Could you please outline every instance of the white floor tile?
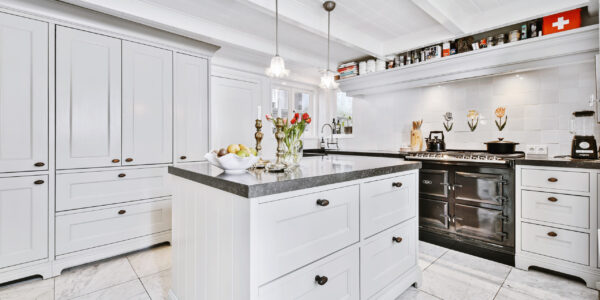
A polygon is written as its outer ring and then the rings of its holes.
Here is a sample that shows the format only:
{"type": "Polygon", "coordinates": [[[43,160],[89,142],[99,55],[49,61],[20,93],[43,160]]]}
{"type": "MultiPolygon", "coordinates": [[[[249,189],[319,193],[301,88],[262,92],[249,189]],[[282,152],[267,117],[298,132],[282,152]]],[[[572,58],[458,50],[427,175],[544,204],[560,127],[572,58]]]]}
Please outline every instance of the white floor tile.
{"type": "Polygon", "coordinates": [[[423,284],[419,289],[429,294],[448,300],[467,300],[472,299],[476,300],[493,299],[512,267],[506,265],[450,250],[440,258],[423,272],[423,284]]]}
{"type": "Polygon", "coordinates": [[[34,279],[20,282],[6,286],[0,288],[0,300],[23,300],[27,299],[36,300],[50,300],[54,299],[54,279],[53,278],[44,280],[40,279],[34,279]]]}
{"type": "Polygon", "coordinates": [[[436,260],[449,250],[446,248],[425,242],[419,241],[419,265],[421,268],[423,270],[428,267],[436,260]]]}
{"type": "Polygon", "coordinates": [[[85,295],[78,297],[72,299],[74,300],[140,300],[150,300],[150,298],[146,292],[139,279],[131,281],[85,295]]]}
{"type": "Polygon", "coordinates": [[[496,299],[541,299],[545,300],[560,299],[583,299],[598,300],[598,291],[586,287],[583,283],[575,281],[562,277],[533,270],[527,271],[519,270],[513,268],[507,278],[496,299]]]}
{"type": "Polygon", "coordinates": [[[438,300],[441,299],[431,295],[430,295],[413,287],[409,287],[403,294],[399,296],[396,300],[438,300]]]}
{"type": "Polygon", "coordinates": [[[134,253],[128,256],[128,258],[132,266],[139,277],[143,277],[163,271],[171,268],[171,246],[165,245],[134,253]]]}
{"type": "Polygon", "coordinates": [[[168,292],[171,286],[171,269],[165,271],[145,277],[141,278],[142,283],[150,296],[152,300],[159,300],[168,299],[168,292]]]}
{"type": "Polygon", "coordinates": [[[55,278],[55,296],[56,300],[68,299],[84,295],[136,279],[137,277],[131,266],[126,258],[121,257],[114,259],[100,262],[95,264],[87,265],[63,271],[63,274],[55,278]]]}

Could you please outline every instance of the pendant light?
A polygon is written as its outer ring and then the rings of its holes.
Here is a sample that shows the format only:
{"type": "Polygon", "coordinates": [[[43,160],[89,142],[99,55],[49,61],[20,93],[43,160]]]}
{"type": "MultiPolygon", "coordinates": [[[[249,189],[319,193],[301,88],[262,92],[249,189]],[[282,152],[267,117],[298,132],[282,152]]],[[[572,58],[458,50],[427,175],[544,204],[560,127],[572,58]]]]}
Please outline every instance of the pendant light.
{"type": "Polygon", "coordinates": [[[270,67],[266,69],[266,75],[273,78],[280,78],[285,77],[289,75],[289,70],[285,68],[285,63],[282,57],[279,56],[278,47],[278,0],[275,0],[276,12],[276,24],[275,28],[276,38],[276,47],[275,56],[272,57],[270,67]]]}
{"type": "Polygon", "coordinates": [[[323,7],[328,13],[328,25],[327,48],[327,64],[325,69],[322,73],[320,87],[326,89],[337,89],[339,85],[335,80],[335,75],[338,74],[330,69],[330,14],[334,9],[336,5],[335,1],[326,1],[323,3],[323,7]]]}

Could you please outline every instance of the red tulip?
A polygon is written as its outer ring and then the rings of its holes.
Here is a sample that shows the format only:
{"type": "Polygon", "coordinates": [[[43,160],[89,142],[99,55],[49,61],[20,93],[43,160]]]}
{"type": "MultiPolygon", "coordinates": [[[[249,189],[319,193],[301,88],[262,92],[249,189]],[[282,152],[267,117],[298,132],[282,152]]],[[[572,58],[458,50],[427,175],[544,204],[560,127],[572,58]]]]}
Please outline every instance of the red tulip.
{"type": "Polygon", "coordinates": [[[295,119],[299,119],[300,116],[299,113],[295,113],[294,117],[295,119]]]}
{"type": "Polygon", "coordinates": [[[310,117],[308,113],[304,113],[302,116],[302,119],[305,120],[309,119],[310,117]]]}
{"type": "Polygon", "coordinates": [[[292,125],[296,123],[297,121],[297,119],[295,118],[290,121],[290,122],[292,125]]]}
{"type": "Polygon", "coordinates": [[[306,123],[309,124],[311,123],[311,118],[307,118],[309,119],[306,119],[306,123]]]}

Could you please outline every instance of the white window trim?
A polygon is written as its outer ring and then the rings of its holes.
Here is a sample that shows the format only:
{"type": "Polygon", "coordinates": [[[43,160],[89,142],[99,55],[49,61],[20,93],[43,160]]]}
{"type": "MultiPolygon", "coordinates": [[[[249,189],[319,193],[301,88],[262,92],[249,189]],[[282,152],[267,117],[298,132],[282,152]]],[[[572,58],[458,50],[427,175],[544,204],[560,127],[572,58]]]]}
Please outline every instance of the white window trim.
{"type": "MultiPolygon", "coordinates": [[[[307,86],[303,86],[294,84],[271,83],[271,92],[270,94],[272,98],[272,89],[276,89],[283,90],[287,91],[288,97],[288,115],[292,116],[294,108],[294,95],[296,92],[307,93],[311,95],[311,98],[309,102],[309,113],[311,117],[311,122],[308,128],[308,131],[303,134],[302,139],[317,139],[317,127],[319,123],[318,120],[318,107],[317,103],[318,99],[318,93],[317,89],[311,88],[307,86]]],[[[273,101],[271,97],[269,101],[273,101]]]]}

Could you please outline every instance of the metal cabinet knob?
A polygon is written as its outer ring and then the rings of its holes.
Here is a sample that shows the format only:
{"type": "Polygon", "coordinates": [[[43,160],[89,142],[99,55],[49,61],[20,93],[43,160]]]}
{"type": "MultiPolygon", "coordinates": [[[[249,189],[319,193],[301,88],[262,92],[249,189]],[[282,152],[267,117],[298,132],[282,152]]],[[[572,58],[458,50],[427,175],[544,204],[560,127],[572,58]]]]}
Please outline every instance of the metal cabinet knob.
{"type": "Polygon", "coordinates": [[[38,162],[33,165],[36,167],[41,167],[45,166],[45,163],[43,162],[38,162]]]}
{"type": "Polygon", "coordinates": [[[321,206],[325,207],[323,206],[327,206],[329,205],[329,201],[325,199],[318,199],[316,202],[317,205],[321,206]]]}
{"type": "Polygon", "coordinates": [[[122,215],[126,213],[126,210],[119,210],[118,213],[120,215],[122,215]]]}
{"type": "Polygon", "coordinates": [[[44,184],[44,180],[37,180],[33,182],[35,183],[34,184],[38,185],[43,184],[44,184]]]}
{"type": "Polygon", "coordinates": [[[180,156],[181,161],[182,160],[186,160],[187,158],[187,156],[183,155],[184,156],[180,156]]]}
{"type": "Polygon", "coordinates": [[[132,162],[133,160],[133,158],[126,158],[125,161],[128,162],[132,162]]]}
{"type": "Polygon", "coordinates": [[[114,159],[113,158],[112,163],[119,163],[120,161],[120,159],[114,159]]]}
{"type": "Polygon", "coordinates": [[[315,280],[319,285],[324,285],[328,282],[328,278],[326,276],[322,276],[316,275],[315,280]]]}
{"type": "Polygon", "coordinates": [[[399,243],[402,242],[402,237],[394,237],[392,238],[393,242],[399,243]]]}
{"type": "Polygon", "coordinates": [[[119,176],[117,177],[121,178],[126,177],[126,174],[122,173],[117,175],[119,176]]]}
{"type": "Polygon", "coordinates": [[[403,185],[402,182],[393,182],[392,185],[394,187],[398,187],[398,188],[402,186],[403,185]]]}
{"type": "Polygon", "coordinates": [[[557,233],[555,232],[548,232],[547,235],[551,237],[556,237],[557,235],[557,233]]]}
{"type": "Polygon", "coordinates": [[[553,177],[549,178],[548,179],[549,182],[553,182],[553,183],[558,181],[558,179],[553,177]]]}
{"type": "Polygon", "coordinates": [[[551,202],[556,202],[559,200],[557,198],[553,197],[549,197],[547,200],[551,202]]]}

